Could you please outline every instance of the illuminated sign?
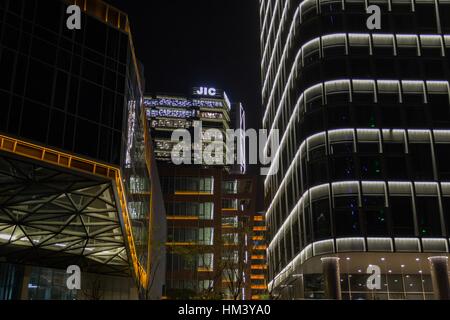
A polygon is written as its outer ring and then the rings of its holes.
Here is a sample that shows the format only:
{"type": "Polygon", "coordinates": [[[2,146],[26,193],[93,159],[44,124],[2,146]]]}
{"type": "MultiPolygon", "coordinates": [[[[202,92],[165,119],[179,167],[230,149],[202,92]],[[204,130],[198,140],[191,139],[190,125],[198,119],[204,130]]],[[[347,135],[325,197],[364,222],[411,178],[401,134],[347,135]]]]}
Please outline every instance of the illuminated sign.
{"type": "Polygon", "coordinates": [[[211,97],[218,98],[222,98],[223,96],[223,91],[217,89],[212,87],[197,87],[193,89],[193,94],[197,96],[211,97]]]}
{"type": "Polygon", "coordinates": [[[200,87],[198,88],[194,88],[194,95],[205,96],[215,97],[218,95],[218,91],[214,88],[204,87],[200,87]]]}
{"type": "Polygon", "coordinates": [[[195,117],[197,112],[194,110],[181,110],[161,109],[153,109],[151,110],[147,110],[147,117],[150,118],[166,117],[173,118],[180,118],[185,119],[195,117]]]}
{"type": "Polygon", "coordinates": [[[222,101],[206,100],[192,99],[194,100],[186,100],[171,98],[159,98],[155,99],[145,99],[143,104],[147,107],[162,107],[185,108],[189,108],[193,107],[202,108],[224,108],[227,102],[223,103],[222,101]]]}

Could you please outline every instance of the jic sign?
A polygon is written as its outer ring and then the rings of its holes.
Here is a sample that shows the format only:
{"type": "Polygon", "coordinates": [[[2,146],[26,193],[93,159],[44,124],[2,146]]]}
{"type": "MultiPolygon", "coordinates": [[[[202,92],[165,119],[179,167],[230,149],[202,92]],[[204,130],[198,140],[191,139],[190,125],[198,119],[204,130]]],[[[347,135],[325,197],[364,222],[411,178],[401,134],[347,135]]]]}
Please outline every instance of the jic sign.
{"type": "Polygon", "coordinates": [[[222,98],[223,97],[223,93],[222,91],[212,87],[195,87],[193,90],[193,94],[197,96],[212,97],[222,98]]]}

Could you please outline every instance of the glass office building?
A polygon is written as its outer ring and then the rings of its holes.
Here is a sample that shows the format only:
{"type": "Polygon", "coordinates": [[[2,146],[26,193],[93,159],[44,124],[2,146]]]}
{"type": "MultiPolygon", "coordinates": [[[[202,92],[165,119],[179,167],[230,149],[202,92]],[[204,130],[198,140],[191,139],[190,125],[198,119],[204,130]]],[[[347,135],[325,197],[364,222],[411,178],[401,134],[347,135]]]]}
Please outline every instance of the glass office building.
{"type": "Polygon", "coordinates": [[[83,292],[64,289],[62,275],[69,265],[79,265],[86,278],[86,286],[93,282],[105,288],[101,298],[160,298],[163,285],[155,265],[157,251],[152,245],[160,236],[165,237],[165,233],[153,232],[153,221],[164,227],[165,220],[157,175],[152,165],[153,153],[145,144],[148,134],[143,120],[142,68],[136,59],[127,15],[99,0],[2,0],[0,4],[0,216],[0,298],[40,299],[97,298],[83,292]],[[81,30],[68,30],[66,8],[74,3],[81,9],[81,30]]]}
{"type": "Polygon", "coordinates": [[[266,214],[270,243],[268,248],[270,292],[275,299],[449,299],[448,260],[450,221],[449,193],[450,119],[449,84],[450,76],[450,2],[422,0],[413,1],[385,0],[366,1],[354,0],[331,1],[260,0],[262,93],[264,109],[263,127],[269,130],[272,140],[277,129],[281,140],[278,150],[272,150],[279,165],[265,180],[266,214]],[[365,8],[374,4],[381,8],[381,30],[369,30],[366,24],[369,15],[365,8]]]}
{"type": "MultiPolygon", "coordinates": [[[[203,88],[194,88],[192,96],[173,96],[165,95],[149,96],[145,98],[146,113],[161,182],[167,217],[167,259],[165,297],[169,299],[244,299],[259,298],[267,286],[264,276],[266,269],[264,261],[254,259],[254,247],[264,251],[260,244],[265,241],[258,235],[259,242],[252,237],[258,232],[253,230],[256,202],[256,180],[254,176],[245,174],[245,158],[233,165],[225,164],[228,145],[223,145],[216,161],[207,163],[199,151],[207,150],[216,137],[217,132],[225,138],[227,129],[245,129],[245,113],[241,104],[231,104],[224,92],[210,88],[209,93],[200,94],[203,88]],[[172,149],[178,144],[178,140],[172,141],[172,135],[176,129],[184,129],[191,138],[191,142],[188,147],[191,152],[191,163],[176,165],[172,160],[172,149]],[[257,274],[258,279],[251,278],[252,272],[257,274]],[[254,271],[253,264],[258,265],[259,271],[254,271]]],[[[239,147],[245,150],[245,143],[237,143],[243,136],[239,135],[235,141],[235,150],[239,147]]]]}

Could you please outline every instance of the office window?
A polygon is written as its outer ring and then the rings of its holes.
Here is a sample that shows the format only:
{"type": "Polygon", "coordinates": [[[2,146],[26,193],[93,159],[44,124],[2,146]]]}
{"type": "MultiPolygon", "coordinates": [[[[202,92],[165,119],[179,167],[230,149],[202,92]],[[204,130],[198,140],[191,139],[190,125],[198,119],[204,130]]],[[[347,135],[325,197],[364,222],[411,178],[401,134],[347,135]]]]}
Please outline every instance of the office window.
{"type": "MultiPolygon", "coordinates": [[[[328,127],[331,128],[339,128],[348,127],[350,123],[350,111],[348,106],[342,105],[338,105],[340,106],[332,106],[328,107],[327,111],[328,117],[328,127]]],[[[329,105],[334,100],[328,100],[329,105]]],[[[334,94],[333,97],[335,96],[334,94]]]]}
{"type": "Polygon", "coordinates": [[[421,143],[423,144],[415,143],[411,143],[409,146],[410,157],[412,166],[413,173],[416,179],[425,180],[433,180],[433,174],[431,152],[431,148],[430,144],[421,143]]]}
{"type": "Polygon", "coordinates": [[[48,128],[49,118],[49,109],[33,102],[25,101],[23,106],[22,117],[21,131],[21,135],[29,139],[36,140],[43,143],[46,142],[48,128]]]}
{"type": "Polygon", "coordinates": [[[327,181],[329,177],[328,176],[328,161],[325,159],[321,160],[319,160],[313,161],[309,163],[309,184],[310,186],[315,185],[317,185],[327,181]]]}
{"type": "Polygon", "coordinates": [[[448,4],[440,3],[439,5],[440,21],[443,32],[447,34],[450,33],[450,20],[447,18],[444,17],[450,17],[450,4],[448,4]]]}
{"type": "Polygon", "coordinates": [[[385,207],[385,200],[384,196],[364,196],[362,199],[363,208],[365,217],[367,236],[384,236],[388,234],[387,225],[387,210],[385,207]]]}
{"type": "MultiPolygon", "coordinates": [[[[331,229],[330,210],[330,206],[329,199],[327,198],[325,199],[317,200],[313,201],[312,206],[312,214],[314,233],[314,241],[330,238],[331,236],[331,229]]],[[[294,238],[299,236],[296,235],[297,230],[294,230],[294,238]]],[[[298,238],[297,241],[298,244],[298,238]]]]}
{"type": "Polygon", "coordinates": [[[344,156],[338,156],[340,157],[336,157],[332,160],[333,172],[333,178],[338,181],[341,180],[351,180],[355,178],[356,177],[355,172],[355,167],[354,160],[352,156],[342,157],[344,156]]]}
{"type": "Polygon", "coordinates": [[[202,268],[213,271],[214,254],[212,253],[204,253],[198,255],[198,262],[197,264],[198,268],[202,268]]]}
{"type": "Polygon", "coordinates": [[[440,199],[442,199],[443,211],[444,218],[446,225],[447,234],[450,234],[450,197],[445,196],[440,199]]]}
{"type": "Polygon", "coordinates": [[[231,217],[222,217],[222,227],[237,228],[239,225],[239,221],[237,216],[233,216],[231,217]]]}
{"type": "Polygon", "coordinates": [[[358,200],[356,196],[339,196],[334,198],[335,212],[336,234],[337,237],[342,236],[353,236],[360,235],[359,215],[358,204],[358,200]]]}
{"type": "Polygon", "coordinates": [[[390,211],[393,223],[393,228],[394,236],[400,237],[403,236],[415,236],[414,227],[414,220],[413,215],[412,200],[410,196],[390,196],[389,203],[390,211]]]}
{"type": "Polygon", "coordinates": [[[130,186],[130,192],[133,193],[144,193],[148,191],[148,186],[147,179],[144,178],[140,176],[134,175],[133,174],[130,178],[129,182],[130,186]]]}
{"type": "Polygon", "coordinates": [[[434,149],[435,147],[436,160],[438,168],[439,175],[441,179],[447,180],[450,179],[450,144],[442,144],[438,143],[440,144],[435,144],[434,149]]]}
{"type": "Polygon", "coordinates": [[[9,91],[11,88],[11,80],[13,75],[13,71],[15,58],[13,51],[3,48],[1,56],[0,65],[0,70],[2,70],[2,75],[0,78],[0,89],[3,89],[9,91]]]}
{"type": "Polygon", "coordinates": [[[449,96],[446,94],[433,94],[428,96],[429,110],[430,110],[433,121],[437,122],[450,121],[450,113],[449,96]]]}
{"type": "Polygon", "coordinates": [[[382,118],[382,127],[395,128],[399,127],[403,127],[402,112],[402,108],[398,101],[397,104],[387,105],[380,105],[381,114],[382,118]]]}
{"type": "Polygon", "coordinates": [[[234,181],[224,181],[222,185],[223,191],[226,194],[237,194],[238,183],[237,180],[232,180],[234,181]]]}
{"type": "Polygon", "coordinates": [[[63,137],[65,118],[65,114],[62,112],[56,110],[52,110],[51,113],[50,123],[49,128],[48,141],[50,145],[55,146],[59,148],[63,148],[63,137]]]}
{"type": "Polygon", "coordinates": [[[386,172],[386,176],[390,178],[388,179],[398,180],[402,181],[407,179],[408,178],[408,174],[406,157],[404,155],[400,155],[398,156],[386,156],[385,160],[386,172]]]}
{"type": "Polygon", "coordinates": [[[380,157],[376,156],[372,156],[368,157],[364,156],[359,156],[360,162],[360,170],[361,178],[365,180],[375,179],[377,180],[381,178],[382,176],[382,170],[381,161],[380,157]]]}
{"type": "Polygon", "coordinates": [[[38,76],[39,82],[33,75],[28,77],[26,93],[27,97],[41,103],[45,104],[50,105],[51,97],[51,91],[53,91],[48,89],[53,87],[53,82],[54,78],[53,74],[54,72],[52,68],[44,64],[33,59],[31,59],[29,63],[29,68],[28,73],[38,76]]]}
{"type": "Polygon", "coordinates": [[[198,231],[198,243],[202,245],[213,245],[213,242],[214,228],[199,228],[198,231]]]}
{"type": "Polygon", "coordinates": [[[128,205],[128,209],[130,213],[131,218],[134,219],[145,219],[147,216],[148,212],[146,206],[147,205],[143,202],[129,202],[128,205]]]}
{"type": "Polygon", "coordinates": [[[236,233],[225,233],[227,234],[222,234],[222,240],[225,245],[234,245],[238,244],[239,239],[239,235],[236,233]]]}
{"type": "Polygon", "coordinates": [[[438,199],[436,196],[416,196],[415,201],[419,231],[419,235],[423,237],[437,237],[442,236],[441,226],[440,219],[440,212],[439,208],[438,199]]]}
{"type": "Polygon", "coordinates": [[[92,121],[98,122],[100,118],[101,111],[100,106],[101,108],[102,96],[102,91],[101,87],[97,86],[86,81],[81,81],[78,108],[78,115],[92,121]]]}

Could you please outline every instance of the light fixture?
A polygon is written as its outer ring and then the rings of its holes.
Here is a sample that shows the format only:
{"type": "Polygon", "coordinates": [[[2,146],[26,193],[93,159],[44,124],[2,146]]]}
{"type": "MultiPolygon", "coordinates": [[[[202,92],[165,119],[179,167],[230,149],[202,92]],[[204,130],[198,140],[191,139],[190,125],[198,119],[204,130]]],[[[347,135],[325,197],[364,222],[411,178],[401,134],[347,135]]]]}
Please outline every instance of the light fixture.
{"type": "Polygon", "coordinates": [[[385,261],[385,258],[383,257],[382,256],[381,261],[385,261]]]}

